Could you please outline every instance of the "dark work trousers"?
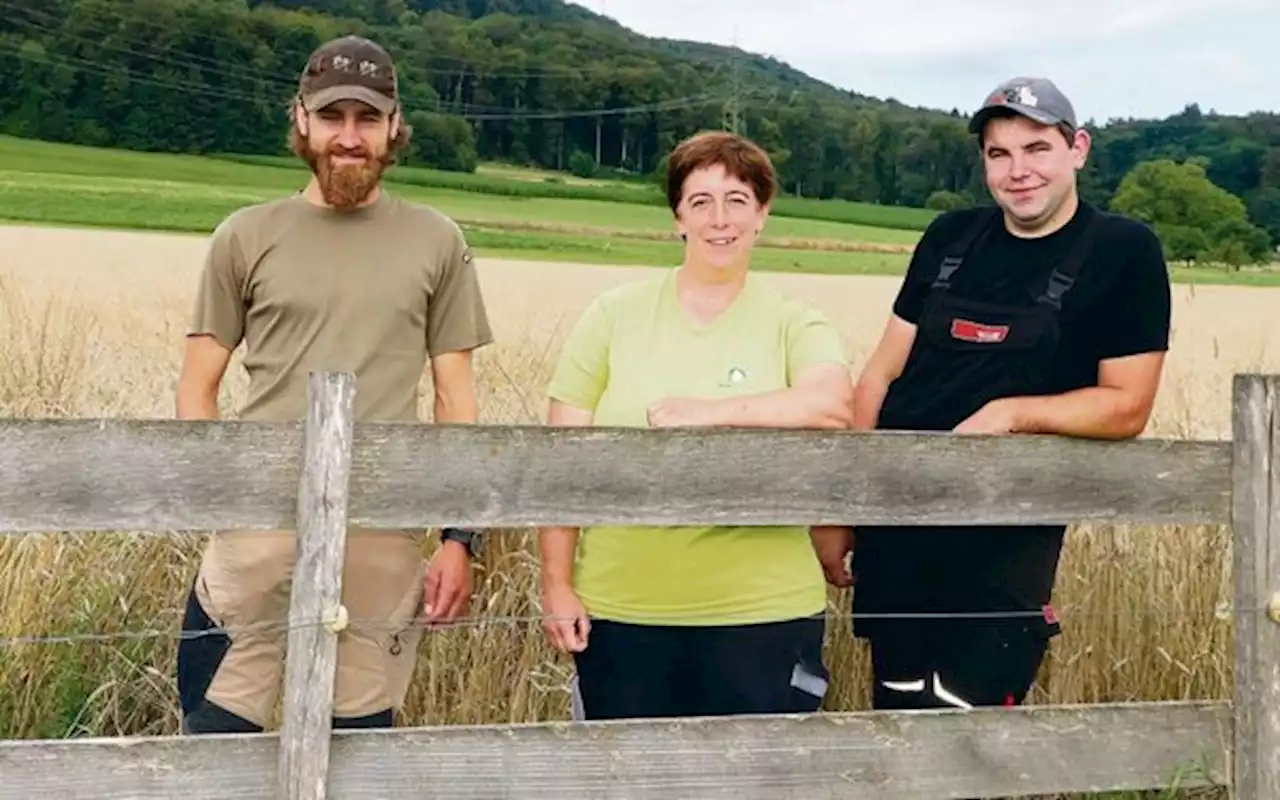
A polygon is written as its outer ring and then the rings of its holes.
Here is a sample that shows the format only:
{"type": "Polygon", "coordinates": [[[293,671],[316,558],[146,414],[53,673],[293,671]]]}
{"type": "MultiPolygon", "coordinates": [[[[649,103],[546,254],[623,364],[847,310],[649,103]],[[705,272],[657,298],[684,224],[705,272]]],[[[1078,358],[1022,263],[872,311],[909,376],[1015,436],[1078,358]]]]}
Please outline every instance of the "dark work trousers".
{"type": "Polygon", "coordinates": [[[886,710],[961,708],[1020,705],[1033,684],[1051,637],[1044,632],[1044,624],[1007,620],[941,620],[891,627],[870,637],[873,673],[873,707],[886,710]]]}
{"type": "MultiPolygon", "coordinates": [[[[216,626],[199,603],[193,584],[188,596],[182,629],[184,635],[178,646],[177,661],[177,682],[184,734],[253,733],[262,732],[262,727],[206,700],[205,694],[230,645],[228,634],[216,631],[216,626]]],[[[393,727],[395,714],[390,710],[357,719],[335,718],[332,725],[336,729],[379,728],[393,727]]]]}
{"type": "Polygon", "coordinates": [[[589,720],[626,718],[817,712],[826,693],[829,676],[821,660],[825,621],[822,616],[771,623],[734,626],[648,626],[592,619],[587,649],[576,654],[577,682],[575,715],[589,720]]]}

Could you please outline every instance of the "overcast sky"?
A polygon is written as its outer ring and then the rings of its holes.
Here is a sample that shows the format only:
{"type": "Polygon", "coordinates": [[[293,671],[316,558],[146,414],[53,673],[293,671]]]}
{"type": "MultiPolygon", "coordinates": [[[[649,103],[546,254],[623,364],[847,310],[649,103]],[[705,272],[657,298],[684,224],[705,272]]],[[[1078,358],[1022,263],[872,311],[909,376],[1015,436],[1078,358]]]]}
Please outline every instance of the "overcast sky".
{"type": "Polygon", "coordinates": [[[1202,110],[1238,114],[1254,110],[1280,111],[1280,59],[1276,37],[1280,29],[1280,0],[882,0],[576,0],[578,4],[606,15],[645,35],[728,44],[772,56],[832,85],[881,98],[893,97],[910,105],[968,111],[1004,78],[1022,73],[1051,77],[1071,98],[1081,119],[1102,122],[1115,117],[1164,117],[1198,101],[1202,110]]]}

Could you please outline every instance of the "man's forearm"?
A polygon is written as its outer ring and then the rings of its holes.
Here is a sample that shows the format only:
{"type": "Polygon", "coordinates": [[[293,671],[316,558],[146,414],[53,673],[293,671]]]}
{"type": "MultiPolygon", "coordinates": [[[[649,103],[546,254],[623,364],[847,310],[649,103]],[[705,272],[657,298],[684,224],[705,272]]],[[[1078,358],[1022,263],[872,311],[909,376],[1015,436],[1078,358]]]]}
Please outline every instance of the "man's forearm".
{"type": "Polygon", "coordinates": [[[179,387],[176,395],[175,408],[175,414],[178,420],[217,420],[220,416],[217,391],[195,390],[179,387]]]}
{"type": "Polygon", "coordinates": [[[855,389],[853,405],[853,420],[852,427],[857,430],[874,430],[878,423],[879,414],[888,389],[888,383],[880,378],[872,376],[865,376],[858,383],[855,389]]]}
{"type": "Polygon", "coordinates": [[[1011,398],[1014,405],[1015,432],[1051,434],[1091,438],[1122,439],[1137,436],[1146,426],[1149,414],[1145,404],[1131,393],[1108,387],[1089,387],[1061,394],[1041,396],[1026,396],[1011,398]]]}
{"type": "Polygon", "coordinates": [[[541,581],[544,586],[558,586],[571,585],[574,560],[579,530],[574,527],[551,526],[539,528],[539,544],[541,568],[541,581]]]}
{"type": "Polygon", "coordinates": [[[853,529],[849,526],[831,525],[824,525],[822,526],[810,526],[809,530],[811,541],[816,549],[820,550],[824,542],[839,541],[845,537],[851,537],[853,529]]]}
{"type": "Polygon", "coordinates": [[[478,419],[478,406],[474,391],[438,391],[435,396],[434,407],[434,422],[441,423],[475,424],[478,419]]]}
{"type": "Polygon", "coordinates": [[[715,402],[714,409],[715,424],[728,426],[765,427],[848,428],[852,420],[852,411],[847,396],[817,391],[807,388],[792,388],[748,396],[723,399],[715,402]]]}

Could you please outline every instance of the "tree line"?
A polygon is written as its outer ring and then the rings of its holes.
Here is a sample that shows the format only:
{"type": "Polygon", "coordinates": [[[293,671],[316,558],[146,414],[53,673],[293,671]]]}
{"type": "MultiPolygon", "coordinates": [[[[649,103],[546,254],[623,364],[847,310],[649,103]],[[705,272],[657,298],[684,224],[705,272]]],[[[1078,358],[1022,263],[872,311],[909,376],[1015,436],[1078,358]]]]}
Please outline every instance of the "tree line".
{"type": "MultiPolygon", "coordinates": [[[[0,0],[0,66],[7,78],[0,100],[0,132],[91,145],[175,152],[283,153],[286,107],[305,57],[320,41],[354,31],[378,39],[395,54],[401,66],[405,107],[416,132],[411,162],[447,169],[472,171],[479,160],[500,160],[591,174],[646,176],[662,169],[665,154],[679,139],[701,128],[730,128],[750,136],[771,152],[787,194],[942,209],[984,199],[978,152],[961,110],[919,109],[830,87],[778,61],[719,46],[648,39],[578,6],[555,0],[276,0],[272,3],[211,0],[0,0]]],[[[1280,115],[1217,116],[1192,106],[1164,120],[1122,120],[1092,127],[1095,151],[1081,180],[1084,197],[1106,207],[1127,176],[1143,163],[1164,160],[1196,166],[1210,182],[1242,203],[1248,223],[1266,232],[1269,244],[1280,244],[1280,115]]]]}

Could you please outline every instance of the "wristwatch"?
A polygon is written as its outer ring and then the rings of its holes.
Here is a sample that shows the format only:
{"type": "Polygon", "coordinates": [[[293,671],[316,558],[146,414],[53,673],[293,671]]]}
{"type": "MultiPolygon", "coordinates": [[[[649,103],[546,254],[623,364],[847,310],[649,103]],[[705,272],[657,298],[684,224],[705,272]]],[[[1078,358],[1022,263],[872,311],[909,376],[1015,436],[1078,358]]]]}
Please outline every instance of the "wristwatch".
{"type": "Polygon", "coordinates": [[[481,552],[483,543],[483,534],[479,532],[452,527],[442,528],[441,537],[442,541],[457,541],[465,546],[471,558],[478,558],[481,552]]]}

